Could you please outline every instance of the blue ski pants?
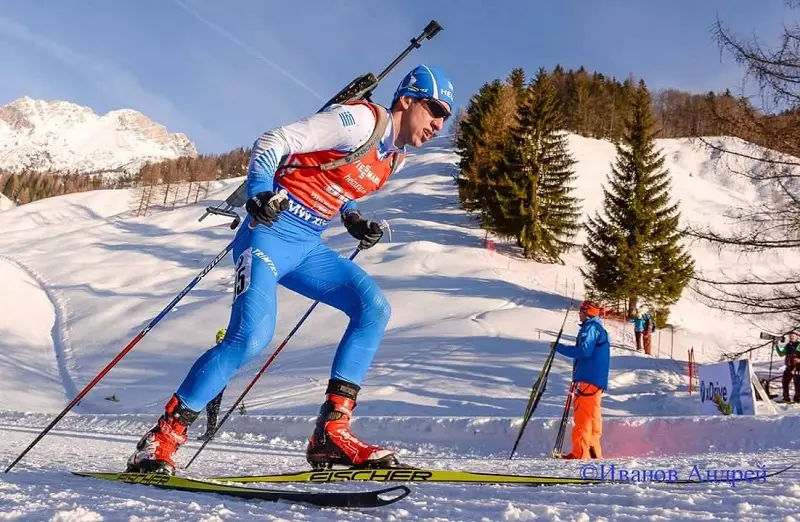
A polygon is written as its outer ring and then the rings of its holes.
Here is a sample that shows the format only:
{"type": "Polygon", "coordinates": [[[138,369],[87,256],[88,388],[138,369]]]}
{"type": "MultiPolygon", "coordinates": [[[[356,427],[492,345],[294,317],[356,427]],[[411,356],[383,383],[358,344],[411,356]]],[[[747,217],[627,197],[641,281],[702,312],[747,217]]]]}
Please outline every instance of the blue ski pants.
{"type": "Polygon", "coordinates": [[[200,411],[224,388],[237,370],[261,354],[273,338],[276,319],[276,289],[277,283],[306,297],[331,306],[347,314],[350,320],[336,351],[330,377],[360,385],[380,344],[391,313],[388,301],[371,277],[356,264],[321,243],[320,232],[310,230],[292,216],[283,215],[271,227],[259,226],[252,230],[248,228],[249,218],[244,221],[236,235],[238,239],[233,251],[235,266],[234,299],[226,336],[222,342],[207,351],[195,362],[177,392],[178,398],[191,410],[200,411]]]}

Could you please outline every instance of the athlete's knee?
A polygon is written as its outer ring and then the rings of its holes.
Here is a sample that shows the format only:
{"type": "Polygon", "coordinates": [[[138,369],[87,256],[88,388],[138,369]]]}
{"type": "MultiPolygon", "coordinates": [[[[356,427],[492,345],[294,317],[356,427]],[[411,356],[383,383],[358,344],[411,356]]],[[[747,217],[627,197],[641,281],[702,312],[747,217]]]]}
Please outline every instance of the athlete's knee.
{"type": "Polygon", "coordinates": [[[270,342],[272,335],[272,328],[267,331],[257,331],[251,332],[244,339],[240,366],[243,366],[259,356],[270,342]]]}
{"type": "Polygon", "coordinates": [[[271,329],[267,330],[263,329],[255,330],[235,332],[214,349],[224,352],[224,359],[226,359],[234,371],[247,364],[261,354],[271,339],[271,329]]]}
{"type": "Polygon", "coordinates": [[[374,325],[382,329],[386,327],[391,317],[392,310],[389,301],[376,283],[372,282],[362,295],[361,311],[362,315],[361,319],[362,323],[367,324],[374,325]]]}
{"type": "Polygon", "coordinates": [[[384,294],[379,291],[379,294],[373,302],[374,304],[374,314],[376,323],[380,323],[382,327],[385,327],[388,323],[391,317],[392,312],[390,303],[384,294]]]}

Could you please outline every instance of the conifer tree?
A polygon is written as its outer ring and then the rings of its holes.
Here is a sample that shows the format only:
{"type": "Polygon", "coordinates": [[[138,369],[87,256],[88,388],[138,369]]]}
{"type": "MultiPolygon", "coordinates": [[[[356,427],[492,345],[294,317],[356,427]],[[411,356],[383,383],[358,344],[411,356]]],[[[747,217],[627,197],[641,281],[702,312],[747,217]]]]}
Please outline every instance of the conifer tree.
{"type": "Polygon", "coordinates": [[[470,211],[481,210],[480,198],[483,188],[478,165],[480,161],[479,154],[481,146],[484,142],[485,124],[488,115],[492,107],[497,101],[501,87],[499,80],[484,84],[480,89],[471,99],[463,118],[459,124],[459,134],[455,145],[460,157],[459,165],[461,174],[458,180],[459,196],[463,208],[470,211]]]}
{"type": "Polygon", "coordinates": [[[576,175],[572,168],[575,162],[569,153],[567,139],[557,101],[557,93],[546,71],[542,68],[528,88],[522,104],[518,109],[517,124],[512,128],[500,169],[504,180],[494,188],[496,207],[492,210],[494,230],[504,236],[515,237],[525,257],[547,262],[558,262],[562,253],[574,246],[570,241],[579,230],[579,201],[571,195],[574,187],[570,186],[576,175]]]}
{"type": "Polygon", "coordinates": [[[692,275],[694,266],[691,257],[680,244],[678,205],[670,202],[670,174],[664,167],[664,156],[655,149],[655,134],[650,107],[651,99],[644,82],[640,82],[632,100],[631,111],[622,140],[616,145],[617,157],[604,192],[604,216],[597,215],[586,223],[587,240],[582,250],[589,267],[581,270],[592,295],[611,300],[625,300],[629,316],[633,313],[640,298],[660,309],[677,301],[692,275]]]}
{"type": "Polygon", "coordinates": [[[523,68],[516,68],[511,71],[508,80],[508,82],[514,89],[516,96],[517,105],[521,105],[521,104],[526,96],[526,76],[523,68]]]}
{"type": "Polygon", "coordinates": [[[465,210],[479,212],[481,225],[485,227],[491,226],[492,187],[498,182],[497,167],[502,158],[504,146],[516,115],[516,96],[514,88],[508,83],[496,80],[489,84],[485,84],[471,100],[464,118],[459,125],[459,135],[456,146],[461,157],[460,164],[460,175],[458,181],[461,204],[465,210]]]}

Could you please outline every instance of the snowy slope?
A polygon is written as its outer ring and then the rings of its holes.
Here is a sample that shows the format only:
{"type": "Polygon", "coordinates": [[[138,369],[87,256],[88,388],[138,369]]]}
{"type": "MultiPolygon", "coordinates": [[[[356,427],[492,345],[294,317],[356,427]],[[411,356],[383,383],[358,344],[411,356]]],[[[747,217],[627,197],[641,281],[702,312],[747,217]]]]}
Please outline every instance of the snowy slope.
{"type": "MultiPolygon", "coordinates": [[[[371,440],[396,446],[411,464],[479,470],[578,475],[579,465],[542,459],[551,450],[570,377],[570,361],[556,357],[546,393],[512,465],[506,459],[532,384],[573,296],[581,300],[580,254],[569,255],[565,266],[532,263],[511,255],[502,244],[496,253],[483,248],[484,233],[458,207],[452,176],[457,158],[443,138],[410,157],[406,168],[361,205],[370,216],[389,220],[393,237],[356,258],[386,292],[394,310],[385,339],[365,382],[356,414],[356,431],[371,440]]],[[[229,257],[203,279],[11,474],[0,476],[0,509],[22,519],[127,520],[133,516],[166,519],[352,519],[531,520],[660,519],[791,520],[800,510],[800,486],[794,470],[765,484],[704,486],[687,495],[675,486],[634,485],[597,489],[590,498],[579,488],[531,490],[453,486],[419,487],[410,499],[379,514],[343,513],[159,492],[68,477],[62,473],[70,469],[118,470],[196,358],[212,344],[215,330],[226,324],[231,296],[232,265],[229,257]],[[113,393],[121,402],[104,400],[113,393]]],[[[0,397],[1,463],[10,462],[66,402],[107,364],[233,237],[226,223],[216,216],[197,222],[205,207],[223,199],[241,180],[217,182],[209,201],[136,219],[129,214],[130,191],[91,192],[41,200],[0,214],[0,397]]],[[[677,467],[684,476],[693,465],[717,469],[767,465],[770,470],[798,458],[798,439],[785,436],[800,429],[798,410],[781,406],[776,416],[743,418],[698,417],[698,394],[688,395],[684,352],[692,343],[705,344],[699,360],[716,360],[720,348],[757,334],[749,323],[707,310],[688,295],[674,308],[673,319],[679,327],[673,361],[664,347],[655,358],[630,352],[622,328],[610,328],[614,345],[610,391],[604,398],[606,457],[628,467],[677,467]]],[[[305,467],[302,451],[324,392],[333,353],[347,321],[343,314],[320,305],[246,399],[247,416],[235,415],[190,471],[199,475],[291,470],[305,467]]],[[[744,187],[724,186],[707,154],[680,140],[663,140],[684,218],[717,225],[724,209],[761,195],[744,187]]],[[[572,136],[569,143],[579,162],[579,191],[588,214],[599,207],[614,148],[609,143],[572,136]]],[[[311,303],[280,288],[277,334],[266,352],[231,382],[222,407],[229,406],[311,303]]],[[[356,245],[336,222],[324,237],[335,250],[348,254],[356,245]]],[[[702,267],[727,266],[712,251],[693,244],[692,251],[702,267]]],[[[565,329],[565,340],[573,339],[579,325],[573,311],[565,329]]],[[[183,465],[198,446],[193,442],[178,456],[183,465]]]]}
{"type": "Polygon", "coordinates": [[[154,122],[139,112],[128,109],[117,110],[98,116],[90,108],[63,101],[44,101],[23,97],[0,108],[0,168],[16,172],[24,169],[72,172],[135,171],[147,162],[186,156],[195,156],[197,151],[193,143],[182,133],[169,133],[165,127],[154,122]]]}
{"type": "Polygon", "coordinates": [[[14,207],[15,205],[13,201],[12,201],[7,197],[3,194],[0,193],[0,211],[8,210],[14,207]]]}

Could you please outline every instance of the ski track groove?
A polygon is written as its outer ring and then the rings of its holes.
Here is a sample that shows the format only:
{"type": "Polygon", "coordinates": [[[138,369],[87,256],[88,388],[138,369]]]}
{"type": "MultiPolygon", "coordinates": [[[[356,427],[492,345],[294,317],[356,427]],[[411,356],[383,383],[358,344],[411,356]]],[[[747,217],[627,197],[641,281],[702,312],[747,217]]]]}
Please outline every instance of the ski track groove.
{"type": "MultiPolygon", "coordinates": [[[[398,361],[391,364],[391,367],[384,372],[371,375],[364,379],[364,383],[371,383],[378,379],[382,379],[392,375],[400,371],[406,371],[424,362],[424,356],[430,352],[426,346],[421,349],[412,351],[404,357],[398,361]]],[[[506,299],[504,303],[492,309],[470,314],[465,317],[477,325],[492,337],[499,337],[500,335],[498,331],[483,319],[487,314],[500,311],[517,308],[528,300],[524,298],[506,299]]],[[[437,359],[444,360],[463,347],[457,345],[444,352],[437,355],[437,359]]],[[[384,365],[379,363],[372,366],[378,370],[384,368],[384,365]]],[[[418,325],[408,325],[403,329],[412,329],[418,325]]],[[[420,325],[427,323],[418,323],[420,325]]]]}
{"type": "MultiPolygon", "coordinates": [[[[392,364],[393,367],[388,369],[385,373],[381,373],[365,378],[363,382],[372,384],[372,381],[390,376],[400,371],[407,371],[424,362],[427,364],[427,361],[423,361],[423,357],[429,353],[428,347],[415,351],[397,363],[392,364]]],[[[437,355],[437,359],[445,360],[462,347],[457,345],[452,348],[444,352],[437,355]]]]}
{"type": "Polygon", "coordinates": [[[67,318],[68,314],[66,306],[66,299],[61,292],[50,285],[47,281],[38,271],[16,259],[9,256],[0,254],[0,260],[4,260],[25,272],[36,281],[53,306],[55,314],[55,321],[51,333],[58,368],[67,401],[71,400],[78,395],[78,391],[70,372],[75,368],[74,354],[71,343],[70,334],[67,318]]]}
{"type": "Polygon", "coordinates": [[[472,314],[469,318],[471,321],[478,325],[493,337],[498,337],[499,335],[498,331],[484,320],[486,316],[492,313],[516,308],[523,305],[528,300],[525,298],[516,298],[514,299],[506,299],[504,303],[492,309],[472,314]]]}

